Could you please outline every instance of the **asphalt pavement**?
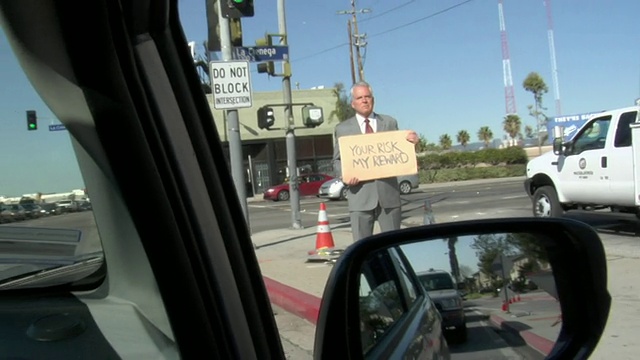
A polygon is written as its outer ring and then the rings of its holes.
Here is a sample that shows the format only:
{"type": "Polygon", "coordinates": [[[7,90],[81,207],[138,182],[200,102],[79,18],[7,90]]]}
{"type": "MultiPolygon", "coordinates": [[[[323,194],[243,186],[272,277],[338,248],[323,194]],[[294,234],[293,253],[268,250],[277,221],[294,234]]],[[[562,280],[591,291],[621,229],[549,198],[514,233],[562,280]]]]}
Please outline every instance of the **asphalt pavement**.
{"type": "MultiPolygon", "coordinates": [[[[297,316],[313,325],[316,324],[323,291],[332,266],[330,262],[317,261],[309,252],[314,252],[318,233],[317,226],[300,229],[282,229],[263,231],[252,235],[265,284],[272,303],[277,307],[297,316]]],[[[493,307],[483,307],[482,311],[496,328],[516,334],[530,347],[545,355],[550,352],[559,334],[561,327],[560,311],[556,299],[543,292],[522,294],[508,293],[509,302],[499,302],[493,307]],[[543,302],[556,304],[556,306],[540,306],[543,302]]],[[[335,249],[344,249],[352,243],[352,238],[349,223],[337,225],[329,224],[330,233],[335,249]]],[[[422,184],[419,189],[426,191],[441,188],[452,188],[474,184],[494,183],[501,181],[525,180],[523,176],[518,178],[473,180],[442,184],[422,184]]],[[[403,219],[403,227],[421,225],[425,223],[424,215],[403,219]]],[[[247,200],[250,202],[261,201],[261,197],[247,200]]],[[[375,232],[380,232],[376,224],[375,232]]],[[[437,213],[434,217],[437,223],[437,213]]],[[[329,206],[326,213],[331,211],[329,206]]]]}

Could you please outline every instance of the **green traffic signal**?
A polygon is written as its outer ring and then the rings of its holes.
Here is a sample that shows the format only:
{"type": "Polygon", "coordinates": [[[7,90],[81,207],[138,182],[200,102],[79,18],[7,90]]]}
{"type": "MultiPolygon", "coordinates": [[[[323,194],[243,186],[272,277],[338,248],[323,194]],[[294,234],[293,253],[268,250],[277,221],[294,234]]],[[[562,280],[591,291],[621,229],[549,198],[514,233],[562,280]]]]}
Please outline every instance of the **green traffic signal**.
{"type": "Polygon", "coordinates": [[[37,115],[35,110],[27,110],[26,113],[27,120],[28,130],[37,130],[37,115]]]}

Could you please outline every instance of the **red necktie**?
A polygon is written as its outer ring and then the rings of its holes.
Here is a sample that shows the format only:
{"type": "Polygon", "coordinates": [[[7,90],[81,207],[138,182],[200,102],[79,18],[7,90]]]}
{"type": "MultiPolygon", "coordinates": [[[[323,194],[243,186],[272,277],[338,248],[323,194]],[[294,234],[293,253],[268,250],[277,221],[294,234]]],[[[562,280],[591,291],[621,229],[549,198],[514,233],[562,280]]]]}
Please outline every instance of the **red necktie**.
{"type": "Polygon", "coordinates": [[[365,124],[365,133],[374,133],[373,129],[370,124],[370,120],[368,119],[366,119],[364,120],[365,124]]]}

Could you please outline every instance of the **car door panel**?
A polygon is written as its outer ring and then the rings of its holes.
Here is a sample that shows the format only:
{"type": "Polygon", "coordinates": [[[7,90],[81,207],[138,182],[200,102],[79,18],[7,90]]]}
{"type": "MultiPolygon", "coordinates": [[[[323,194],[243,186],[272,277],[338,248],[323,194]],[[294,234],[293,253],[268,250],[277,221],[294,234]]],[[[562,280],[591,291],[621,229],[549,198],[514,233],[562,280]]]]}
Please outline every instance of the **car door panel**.
{"type": "Polygon", "coordinates": [[[3,2],[4,26],[12,35],[11,44],[24,50],[17,53],[33,85],[67,128],[77,146],[88,155],[80,165],[86,179],[102,178],[91,184],[92,198],[103,198],[104,203],[94,202],[98,228],[114,229],[113,223],[124,223],[129,218],[133,226],[114,236],[106,234],[102,239],[110,274],[107,291],[122,299],[136,300],[143,316],[158,316],[159,304],[151,305],[146,290],[158,289],[167,317],[181,353],[186,358],[207,355],[216,358],[253,358],[267,354],[276,359],[284,355],[246,225],[242,220],[239,202],[229,175],[207,103],[195,72],[178,19],[176,2],[154,2],[151,7],[147,1],[112,2],[68,3],[51,1],[27,2],[21,3],[3,2]],[[115,257],[123,254],[134,260],[147,259],[147,266],[133,267],[115,257]],[[39,27],[22,26],[37,20],[39,27]],[[85,33],[92,33],[92,41],[86,42],[85,33]],[[86,62],[87,53],[92,54],[93,61],[86,62]]]}

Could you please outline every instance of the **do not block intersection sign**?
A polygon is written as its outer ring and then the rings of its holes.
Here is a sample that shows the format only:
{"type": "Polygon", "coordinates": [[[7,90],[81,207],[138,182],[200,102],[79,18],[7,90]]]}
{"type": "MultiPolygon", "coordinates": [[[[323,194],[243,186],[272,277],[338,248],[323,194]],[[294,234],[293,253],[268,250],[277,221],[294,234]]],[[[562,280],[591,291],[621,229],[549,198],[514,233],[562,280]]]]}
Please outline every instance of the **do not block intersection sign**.
{"type": "Polygon", "coordinates": [[[232,109],[252,107],[252,94],[250,76],[249,61],[212,61],[210,64],[210,73],[211,85],[214,103],[214,108],[219,110],[226,109],[232,109]]]}

